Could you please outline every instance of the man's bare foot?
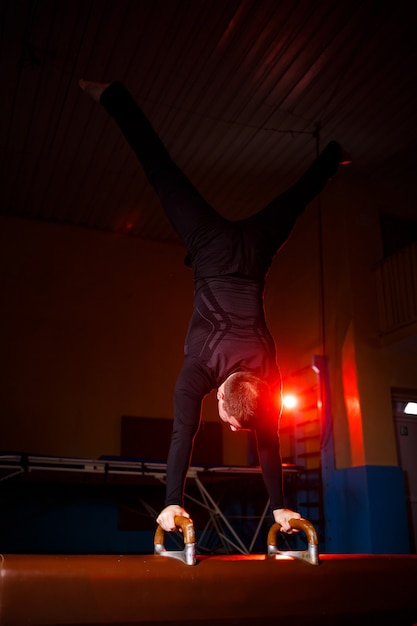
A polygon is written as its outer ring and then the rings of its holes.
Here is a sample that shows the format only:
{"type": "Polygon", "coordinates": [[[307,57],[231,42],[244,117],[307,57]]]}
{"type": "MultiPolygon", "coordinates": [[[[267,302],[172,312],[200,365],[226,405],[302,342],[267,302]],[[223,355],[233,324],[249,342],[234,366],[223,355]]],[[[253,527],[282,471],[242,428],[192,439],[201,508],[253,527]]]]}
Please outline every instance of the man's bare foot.
{"type": "Polygon", "coordinates": [[[102,83],[87,81],[83,79],[79,79],[79,85],[82,90],[94,100],[98,103],[103,92],[111,83],[102,83]]]}

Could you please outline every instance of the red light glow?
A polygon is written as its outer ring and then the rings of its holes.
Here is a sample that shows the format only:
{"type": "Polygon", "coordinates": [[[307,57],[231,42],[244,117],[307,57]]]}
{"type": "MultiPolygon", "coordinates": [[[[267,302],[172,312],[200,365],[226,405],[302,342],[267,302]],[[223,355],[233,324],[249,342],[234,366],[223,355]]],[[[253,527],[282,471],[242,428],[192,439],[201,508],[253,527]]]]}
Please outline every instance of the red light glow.
{"type": "Polygon", "coordinates": [[[297,405],[298,404],[296,396],[292,394],[284,394],[283,397],[283,407],[289,410],[294,409],[297,405]]]}
{"type": "Polygon", "coordinates": [[[349,430],[350,441],[352,462],[352,467],[365,465],[365,457],[361,407],[356,364],[356,355],[353,328],[350,327],[346,337],[343,349],[343,384],[344,400],[349,430]]]}

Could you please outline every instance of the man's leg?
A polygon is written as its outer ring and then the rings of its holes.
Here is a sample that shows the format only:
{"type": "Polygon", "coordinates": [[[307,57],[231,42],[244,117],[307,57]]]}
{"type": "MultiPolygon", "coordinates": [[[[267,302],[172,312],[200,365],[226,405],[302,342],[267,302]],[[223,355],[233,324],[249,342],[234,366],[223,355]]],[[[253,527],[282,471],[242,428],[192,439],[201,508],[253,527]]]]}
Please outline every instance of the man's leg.
{"type": "Polygon", "coordinates": [[[100,102],[118,125],[127,141],[135,153],[146,175],[159,197],[162,205],[169,220],[191,254],[206,244],[224,221],[199,193],[185,175],[172,160],[166,148],[139,106],[125,87],[117,82],[106,84],[90,83],[86,81],[80,81],[80,86],[94,99],[100,102]]]}
{"type": "Polygon", "coordinates": [[[291,187],[275,199],[255,215],[246,220],[246,226],[257,230],[268,243],[268,247],[273,254],[283,245],[288,238],[297,220],[307,206],[322,190],[331,177],[335,174],[340,163],[349,163],[349,158],[338,143],[334,141],[329,143],[323,151],[301,178],[291,187]]]}

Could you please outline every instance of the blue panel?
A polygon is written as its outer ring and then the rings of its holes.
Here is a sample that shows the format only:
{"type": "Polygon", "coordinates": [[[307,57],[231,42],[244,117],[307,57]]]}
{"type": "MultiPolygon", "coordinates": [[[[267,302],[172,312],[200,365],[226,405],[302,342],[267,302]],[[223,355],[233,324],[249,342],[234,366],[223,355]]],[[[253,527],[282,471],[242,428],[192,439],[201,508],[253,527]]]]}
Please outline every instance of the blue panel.
{"type": "Polygon", "coordinates": [[[331,553],[407,554],[410,550],[409,535],[406,508],[406,501],[402,471],[400,467],[382,466],[362,466],[328,472],[323,486],[326,524],[326,552],[331,553]]]}

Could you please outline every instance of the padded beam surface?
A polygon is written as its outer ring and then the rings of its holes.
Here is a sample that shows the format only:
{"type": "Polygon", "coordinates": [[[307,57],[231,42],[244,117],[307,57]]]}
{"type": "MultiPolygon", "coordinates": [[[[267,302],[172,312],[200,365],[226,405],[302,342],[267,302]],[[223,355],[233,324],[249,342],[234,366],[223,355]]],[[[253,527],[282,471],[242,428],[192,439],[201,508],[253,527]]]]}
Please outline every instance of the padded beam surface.
{"type": "Polygon", "coordinates": [[[169,624],[189,624],[193,626],[210,624],[256,625],[269,623],[296,626],[303,624],[326,626],[386,624],[409,626],[417,622],[417,597],[415,591],[417,576],[417,556],[363,556],[323,555],[319,567],[285,557],[269,558],[263,555],[211,557],[199,558],[197,565],[189,566],[177,560],[161,556],[89,556],[3,555],[0,580],[0,623],[8,626],[117,625],[165,626],[169,624]]]}

